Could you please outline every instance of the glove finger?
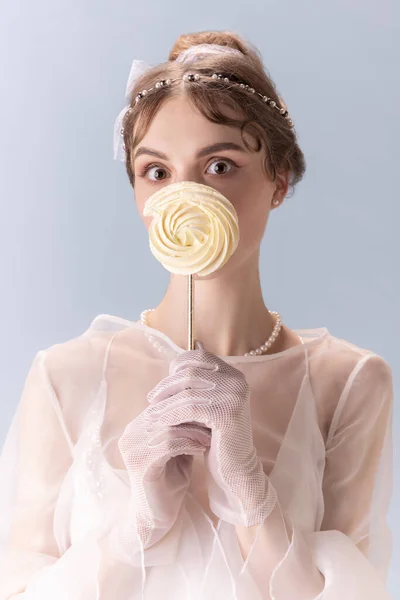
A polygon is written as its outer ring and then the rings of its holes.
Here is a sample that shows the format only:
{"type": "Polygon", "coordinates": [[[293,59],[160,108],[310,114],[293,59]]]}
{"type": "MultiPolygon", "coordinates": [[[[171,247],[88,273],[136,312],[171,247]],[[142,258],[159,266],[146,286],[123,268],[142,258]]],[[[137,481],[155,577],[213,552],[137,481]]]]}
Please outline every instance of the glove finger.
{"type": "Polygon", "coordinates": [[[157,446],[165,441],[180,438],[189,439],[206,447],[211,446],[211,429],[204,426],[204,425],[197,423],[185,423],[157,432],[147,445],[151,447],[157,446]]]}
{"type": "Polygon", "coordinates": [[[157,452],[158,458],[154,458],[151,463],[151,467],[163,467],[171,458],[182,455],[194,456],[196,455],[203,454],[206,449],[206,447],[202,444],[189,438],[178,437],[178,438],[166,439],[157,445],[157,452]]]}
{"type": "MultiPolygon", "coordinates": [[[[204,371],[220,371],[220,366],[214,361],[202,360],[201,356],[193,356],[193,354],[189,354],[189,356],[185,355],[187,356],[182,357],[182,355],[173,359],[173,360],[170,364],[170,368],[169,370],[170,376],[180,373],[182,370],[190,368],[192,369],[200,369],[204,371]]],[[[191,351],[187,351],[187,353],[200,353],[207,352],[204,350],[195,350],[191,351]]]]}
{"type": "Polygon", "coordinates": [[[198,404],[193,400],[182,406],[170,406],[169,410],[165,410],[150,414],[147,419],[146,430],[149,434],[166,428],[177,426],[186,423],[194,422],[210,428],[214,426],[215,412],[211,403],[207,404],[198,404]]]}
{"type": "Polygon", "coordinates": [[[169,373],[170,375],[184,368],[191,366],[198,366],[205,370],[220,370],[223,372],[227,369],[229,370],[233,368],[218,356],[207,351],[202,343],[196,340],[196,344],[199,344],[203,346],[202,348],[198,347],[196,349],[184,351],[177,354],[170,363],[169,368],[169,373]]]}
{"type": "MultiPolygon", "coordinates": [[[[193,406],[197,406],[198,409],[203,408],[203,412],[208,414],[209,408],[213,401],[212,393],[210,390],[198,389],[185,389],[172,397],[161,401],[155,405],[146,407],[145,411],[144,418],[147,423],[154,423],[158,422],[159,418],[164,415],[175,409],[180,409],[190,411],[193,406]]],[[[192,418],[186,418],[186,422],[194,421],[198,421],[198,419],[192,418]]]]}
{"type": "Polygon", "coordinates": [[[173,396],[186,389],[214,389],[215,384],[211,382],[201,378],[201,370],[198,375],[193,373],[189,375],[179,374],[170,375],[159,382],[147,395],[148,404],[156,404],[173,396]]]}

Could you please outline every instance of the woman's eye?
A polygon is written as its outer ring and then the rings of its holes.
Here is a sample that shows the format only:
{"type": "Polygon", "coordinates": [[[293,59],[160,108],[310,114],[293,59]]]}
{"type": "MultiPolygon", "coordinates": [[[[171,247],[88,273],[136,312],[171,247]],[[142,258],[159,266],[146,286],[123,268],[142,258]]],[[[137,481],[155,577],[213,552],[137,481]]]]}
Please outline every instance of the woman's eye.
{"type": "MultiPolygon", "coordinates": [[[[215,164],[220,165],[228,165],[232,168],[233,167],[233,163],[232,161],[224,160],[215,160],[210,164],[213,165],[215,164]]],[[[220,170],[217,172],[214,173],[218,175],[224,175],[231,171],[220,172],[222,171],[220,170]]]]}
{"type": "MultiPolygon", "coordinates": [[[[159,174],[167,170],[158,165],[150,164],[142,169],[138,176],[143,177],[147,177],[150,181],[152,183],[162,182],[166,177],[160,177],[159,174]],[[155,178],[153,178],[152,173],[155,174],[155,178]]],[[[218,169],[213,170],[212,174],[219,176],[226,175],[236,166],[234,162],[230,160],[226,159],[220,159],[216,160],[211,163],[209,168],[215,165],[219,165],[218,169]],[[229,170],[225,170],[228,164],[229,170]]]]}
{"type": "MultiPolygon", "coordinates": [[[[141,177],[143,177],[147,176],[150,172],[152,170],[161,171],[165,170],[164,171],[166,170],[162,168],[157,166],[152,165],[148,165],[150,166],[144,168],[140,174],[141,177]]],[[[149,179],[153,182],[162,181],[163,179],[157,176],[155,180],[151,178],[149,179]]]]}

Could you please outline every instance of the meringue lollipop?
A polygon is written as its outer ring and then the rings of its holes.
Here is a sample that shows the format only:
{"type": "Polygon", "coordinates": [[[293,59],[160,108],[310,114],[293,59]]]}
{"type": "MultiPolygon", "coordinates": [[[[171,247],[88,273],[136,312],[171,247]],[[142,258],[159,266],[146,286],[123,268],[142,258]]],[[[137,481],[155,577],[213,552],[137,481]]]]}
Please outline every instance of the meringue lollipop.
{"type": "Polygon", "coordinates": [[[188,341],[189,349],[193,349],[193,280],[192,275],[205,276],[219,269],[227,262],[238,246],[239,238],[239,230],[237,213],[230,201],[214,188],[191,181],[183,181],[163,187],[148,198],[144,207],[143,216],[154,216],[149,228],[149,237],[150,249],[157,260],[171,273],[189,276],[188,283],[188,341]]]}

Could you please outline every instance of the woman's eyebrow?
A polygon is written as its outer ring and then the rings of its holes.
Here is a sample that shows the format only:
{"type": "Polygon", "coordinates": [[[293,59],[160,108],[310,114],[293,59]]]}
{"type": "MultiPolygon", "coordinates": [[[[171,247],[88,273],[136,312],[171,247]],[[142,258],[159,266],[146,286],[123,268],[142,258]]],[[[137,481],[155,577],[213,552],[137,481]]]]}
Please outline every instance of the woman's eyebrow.
{"type": "MultiPolygon", "coordinates": [[[[201,158],[209,154],[220,151],[225,150],[235,150],[243,152],[247,152],[245,148],[238,144],[233,142],[218,142],[205,147],[199,150],[195,158],[201,158]]],[[[148,147],[141,146],[137,150],[134,156],[134,161],[141,155],[146,154],[154,156],[160,158],[164,160],[169,160],[169,158],[163,153],[155,150],[148,147]]]]}

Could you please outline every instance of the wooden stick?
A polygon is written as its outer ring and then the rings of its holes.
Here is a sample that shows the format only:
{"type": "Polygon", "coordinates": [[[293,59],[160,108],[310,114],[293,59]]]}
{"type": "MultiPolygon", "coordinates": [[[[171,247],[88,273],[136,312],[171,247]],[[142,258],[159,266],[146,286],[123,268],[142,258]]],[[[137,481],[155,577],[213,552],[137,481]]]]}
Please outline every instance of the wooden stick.
{"type": "Polygon", "coordinates": [[[194,283],[192,274],[188,274],[188,326],[187,330],[188,332],[188,350],[194,350],[194,289],[194,283]]]}

